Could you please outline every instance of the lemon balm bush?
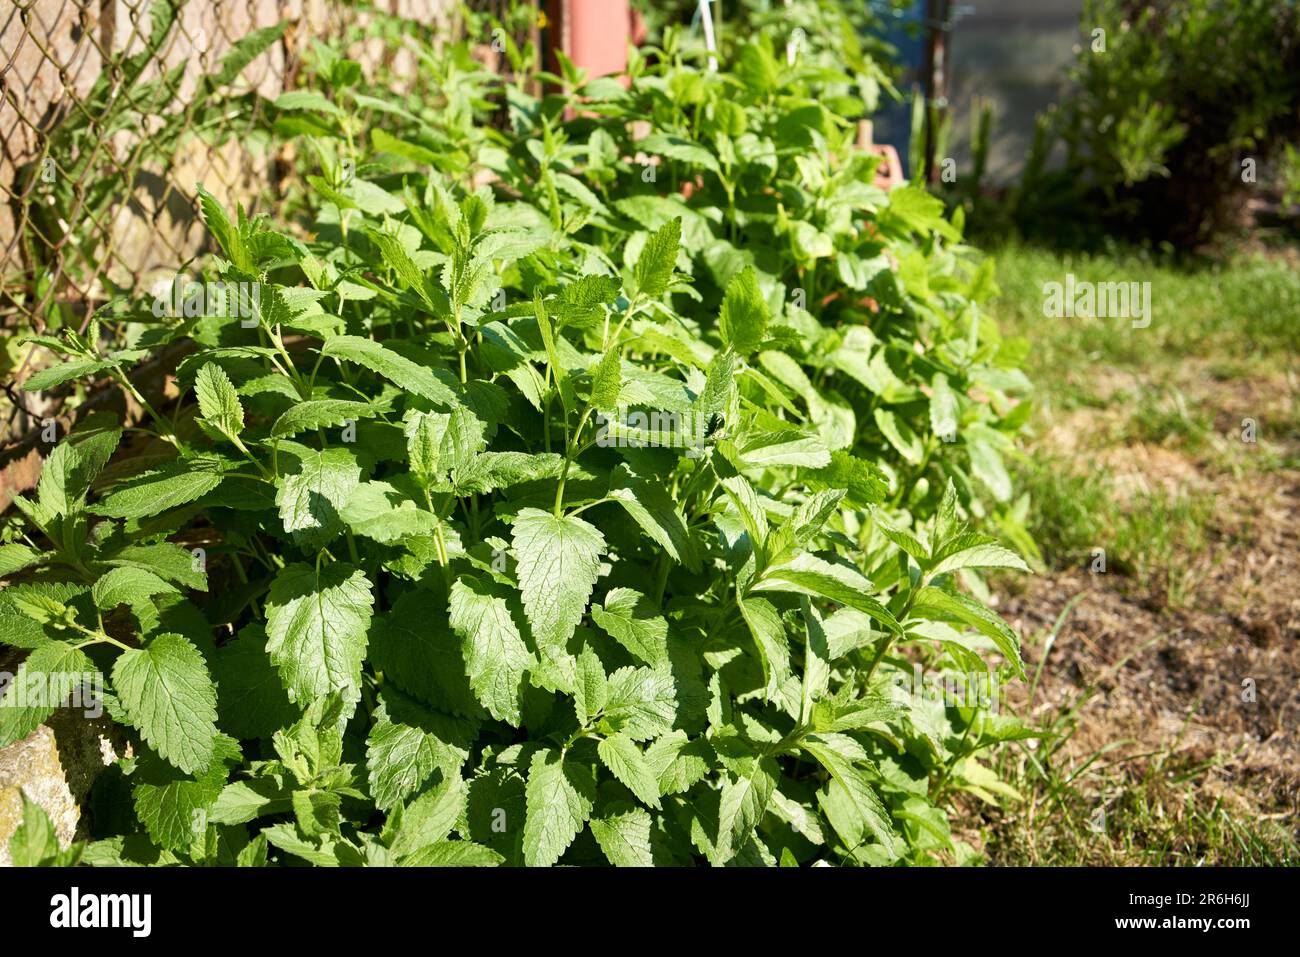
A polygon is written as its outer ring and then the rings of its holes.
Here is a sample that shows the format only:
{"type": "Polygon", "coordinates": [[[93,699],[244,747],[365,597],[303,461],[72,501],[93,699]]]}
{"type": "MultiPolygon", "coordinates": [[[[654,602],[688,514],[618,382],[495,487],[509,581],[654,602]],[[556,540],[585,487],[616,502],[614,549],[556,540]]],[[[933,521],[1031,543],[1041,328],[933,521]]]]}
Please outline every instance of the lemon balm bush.
{"type": "MultiPolygon", "coordinates": [[[[1011,799],[978,753],[1029,732],[984,698],[900,693],[916,674],[1009,677],[1021,671],[1017,636],[984,602],[980,568],[1025,566],[1017,555],[967,523],[1016,522],[1001,457],[1018,429],[1016,354],[975,306],[991,286],[933,200],[912,188],[884,195],[815,91],[839,78],[786,67],[762,44],[737,51],[735,72],[709,76],[663,55],[637,67],[631,92],[569,72],[560,93],[534,100],[513,89],[511,132],[436,129],[415,110],[378,109],[335,60],[330,84],[281,103],[332,166],[314,180],[309,240],[201,199],[215,244],[214,280],[258,283],[256,324],[215,317],[154,317],[147,303],[101,317],[122,327],[125,349],[103,350],[99,333],[38,340],[65,359],[27,384],[43,390],[87,375],[113,379],[146,409],[138,425],[93,415],[54,448],[35,496],[18,500],[23,535],[3,547],[2,635],[28,653],[22,674],[102,673],[108,711],[132,737],[133,753],[103,782],[89,863],[527,864],[896,864],[970,860],[948,824],[955,793],[1011,799]],[[193,346],[177,370],[181,401],[154,408],[130,382],[134,364],[175,342],[193,346]],[[632,116],[652,118],[651,138],[627,139],[632,116]],[[495,184],[472,188],[481,169],[496,171],[495,184]]],[[[3,702],[0,743],[24,737],[53,709],[3,702]]],[[[24,861],[67,861],[51,847],[25,848],[24,861]]]]}

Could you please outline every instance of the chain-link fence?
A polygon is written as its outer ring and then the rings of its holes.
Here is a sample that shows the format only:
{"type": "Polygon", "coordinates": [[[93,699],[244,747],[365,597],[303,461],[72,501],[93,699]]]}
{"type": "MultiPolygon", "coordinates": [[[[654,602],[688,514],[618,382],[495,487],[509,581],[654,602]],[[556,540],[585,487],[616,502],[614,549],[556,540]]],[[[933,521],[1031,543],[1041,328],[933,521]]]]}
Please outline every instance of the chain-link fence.
{"type": "Polygon", "coordinates": [[[312,36],[343,40],[355,35],[364,55],[384,57],[392,51],[366,49],[366,23],[383,14],[432,24],[446,13],[447,0],[397,0],[366,6],[327,0],[14,0],[0,22],[0,316],[6,329],[81,327],[94,306],[120,292],[138,288],[155,273],[175,270],[201,250],[202,234],[194,202],[196,182],[226,201],[237,198],[256,207],[274,185],[275,149],[265,132],[266,103],[293,84],[304,49],[312,36]]]}

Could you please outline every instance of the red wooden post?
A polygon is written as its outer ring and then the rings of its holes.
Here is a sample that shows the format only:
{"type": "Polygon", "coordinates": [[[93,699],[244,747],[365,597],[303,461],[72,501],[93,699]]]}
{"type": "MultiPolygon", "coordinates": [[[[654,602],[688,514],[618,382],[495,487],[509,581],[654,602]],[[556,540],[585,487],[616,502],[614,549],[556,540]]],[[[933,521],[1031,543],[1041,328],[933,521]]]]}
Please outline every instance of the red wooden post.
{"type": "Polygon", "coordinates": [[[550,0],[547,11],[553,38],[552,45],[563,51],[576,66],[587,70],[590,76],[617,75],[626,72],[628,64],[628,44],[634,33],[634,20],[639,19],[630,8],[629,0],[550,0]]]}

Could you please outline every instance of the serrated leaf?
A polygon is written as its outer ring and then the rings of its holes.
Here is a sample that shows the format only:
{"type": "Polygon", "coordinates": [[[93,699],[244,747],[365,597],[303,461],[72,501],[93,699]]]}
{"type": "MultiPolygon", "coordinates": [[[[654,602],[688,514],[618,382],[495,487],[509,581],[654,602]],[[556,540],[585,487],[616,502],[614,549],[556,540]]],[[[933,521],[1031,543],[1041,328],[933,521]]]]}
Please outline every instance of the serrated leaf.
{"type": "Polygon", "coordinates": [[[613,805],[603,814],[590,820],[591,831],[609,862],[616,867],[649,867],[654,865],[651,840],[652,816],[645,810],[628,804],[613,805]]]}
{"type": "Polygon", "coordinates": [[[627,787],[642,802],[656,809],[660,808],[657,778],[645,756],[635,742],[625,734],[614,734],[601,739],[597,748],[600,759],[618,781],[627,787]]]}
{"type": "Polygon", "coordinates": [[[112,669],[113,688],[126,716],[142,737],[159,755],[187,774],[202,770],[211,762],[216,734],[216,691],[202,655],[190,641],[180,635],[168,633],[156,636],[145,648],[128,650],[119,655],[112,669]]]}
{"type": "Polygon", "coordinates": [[[300,402],[292,406],[276,419],[270,433],[272,438],[283,438],[307,431],[345,424],[349,421],[376,416],[378,410],[370,403],[347,400],[326,399],[300,402]]]}
{"type": "Polygon", "coordinates": [[[739,603],[740,611],[758,650],[767,694],[772,696],[790,674],[789,646],[782,621],[774,606],[764,598],[742,598],[739,603]]]}
{"type": "Polygon", "coordinates": [[[167,581],[205,592],[208,586],[206,571],[194,553],[180,545],[170,542],[161,542],[149,545],[129,545],[119,550],[106,562],[111,566],[126,568],[138,568],[150,572],[167,581]]]}
{"type": "Polygon", "coordinates": [[[18,793],[21,803],[22,813],[21,818],[9,839],[8,846],[12,867],[73,866],[81,856],[81,845],[74,845],[66,851],[61,850],[56,830],[45,809],[29,798],[20,787],[18,793]]]}
{"type": "Polygon", "coordinates": [[[118,484],[112,493],[89,510],[103,516],[127,519],[145,518],[196,500],[219,486],[223,478],[223,464],[219,459],[198,456],[175,461],[157,470],[151,471],[118,484]]]}
{"type": "Polygon", "coordinates": [[[731,345],[738,354],[747,356],[757,350],[761,344],[770,318],[768,305],[759,288],[756,273],[752,267],[747,267],[731,280],[726,289],[719,319],[719,329],[724,345],[731,345]]]}
{"type": "Polygon", "coordinates": [[[502,855],[488,847],[469,841],[459,840],[437,842],[423,847],[401,860],[402,866],[433,867],[492,867],[503,863],[504,859],[502,855]]]}
{"type": "Polygon", "coordinates": [[[417,792],[436,771],[441,771],[443,781],[458,776],[473,743],[476,725],[472,720],[438,713],[390,689],[381,693],[380,705],[373,714],[374,723],[367,738],[366,763],[369,775],[370,794],[380,810],[386,810],[417,792]]]}
{"type": "Polygon", "coordinates": [[[527,810],[523,839],[524,860],[527,865],[549,867],[557,862],[590,817],[595,798],[595,782],[589,768],[565,759],[561,752],[553,748],[543,748],[535,752],[530,763],[525,791],[527,810]]]}
{"type": "Polygon", "coordinates": [[[412,411],[407,417],[404,426],[411,470],[424,487],[432,487],[443,481],[448,472],[465,468],[486,445],[483,422],[467,407],[457,402],[450,413],[412,411]]]}
{"type": "MultiPolygon", "coordinates": [[[[45,642],[31,652],[13,677],[0,700],[0,749],[28,736],[79,688],[87,682],[94,682],[99,671],[82,651],[62,641],[52,640],[45,642]]],[[[88,710],[93,702],[86,692],[84,705],[88,710]]]]}
{"type": "Polygon", "coordinates": [[[622,383],[621,374],[621,357],[618,349],[612,348],[603,355],[594,372],[590,398],[592,409],[611,410],[618,406],[622,383]]]}
{"type": "Polygon", "coordinates": [[[802,553],[789,560],[766,570],[762,579],[754,587],[755,591],[786,591],[828,598],[867,614],[896,634],[901,635],[901,627],[895,618],[881,602],[871,596],[872,584],[855,568],[829,561],[807,553],[802,553]]]}
{"type": "Polygon", "coordinates": [[[575,686],[574,703],[576,715],[580,724],[587,727],[603,710],[607,701],[607,685],[606,676],[599,657],[589,646],[585,646],[578,656],[575,669],[575,686]]]}
{"type": "Polygon", "coordinates": [[[600,558],[606,547],[604,537],[589,523],[575,516],[557,516],[531,507],[518,512],[512,527],[513,547],[517,565],[516,571],[524,608],[543,659],[554,659],[565,654],[565,647],[582,617],[599,574],[600,558]]]}
{"type": "Polygon", "coordinates": [[[453,583],[450,596],[449,622],[461,639],[470,684],[482,705],[496,718],[517,727],[521,722],[520,702],[528,671],[537,661],[524,641],[510,608],[509,593],[504,587],[463,575],[453,583]]]}
{"type": "Polygon", "coordinates": [[[255,264],[240,231],[230,220],[223,206],[201,184],[196,187],[202,219],[226,256],[236,268],[245,273],[255,273],[255,264]]]}
{"type": "Polygon", "coordinates": [[[149,837],[158,845],[168,850],[181,851],[187,850],[201,840],[206,831],[227,777],[226,763],[237,761],[241,755],[237,746],[229,737],[217,736],[212,760],[207,767],[191,777],[174,777],[164,781],[156,770],[133,788],[133,806],[149,837]]]}
{"type": "Polygon", "coordinates": [[[847,828],[842,823],[836,830],[849,849],[854,849],[872,837],[879,841],[891,855],[897,856],[901,848],[887,811],[872,787],[864,772],[852,759],[859,749],[855,742],[839,734],[831,733],[818,735],[807,735],[799,745],[816,759],[843,790],[854,813],[847,828]]]}
{"type": "Polygon", "coordinates": [[[641,295],[652,299],[660,297],[666,290],[673,276],[680,243],[682,219],[678,216],[667,222],[646,241],[633,272],[637,292],[641,295]]]}
{"type": "MultiPolygon", "coordinates": [[[[432,593],[420,589],[403,593],[387,613],[374,621],[370,637],[370,660],[375,670],[383,673],[385,682],[391,682],[408,695],[437,710],[465,717],[479,717],[482,712],[471,686],[464,646],[448,617],[453,617],[462,624],[463,609],[458,607],[456,616],[448,616],[432,593]]],[[[464,577],[455,584],[467,581],[464,577]]]]}
{"type": "Polygon", "coordinates": [[[950,541],[934,555],[935,565],[928,571],[934,576],[966,568],[996,567],[1011,568],[1026,572],[1030,570],[1020,556],[984,536],[970,534],[960,536],[950,541]]]}
{"type": "Polygon", "coordinates": [[[298,712],[288,698],[267,652],[265,629],[259,624],[250,624],[244,628],[236,639],[218,648],[213,666],[214,676],[217,682],[219,724],[222,729],[240,739],[270,738],[279,729],[293,722],[298,716],[298,712]]]}
{"type": "Polygon", "coordinates": [[[712,768],[712,753],[707,741],[702,738],[690,739],[683,730],[674,730],[656,739],[645,752],[646,759],[656,777],[660,795],[666,796],[685,792],[707,776],[712,768]]]}
{"type": "Polygon", "coordinates": [[[92,588],[92,596],[97,608],[109,612],[121,604],[134,605],[146,601],[156,594],[177,593],[177,589],[153,573],[137,567],[126,566],[111,569],[97,580],[92,588]]]}
{"type": "Polygon", "coordinates": [[[266,604],[268,652],[293,700],[303,706],[336,691],[351,706],[359,699],[361,673],[374,601],[369,581],[361,570],[339,562],[318,568],[303,564],[286,565],[272,583],[266,604]]]}
{"type": "Polygon", "coordinates": [[[625,667],[619,669],[609,676],[607,700],[605,712],[607,723],[616,731],[621,731],[634,741],[642,741],[657,737],[671,730],[677,714],[676,684],[671,671],[663,667],[657,669],[625,667]]]}
{"type": "Polygon", "coordinates": [[[648,536],[672,556],[675,561],[696,572],[699,568],[699,557],[690,536],[685,518],[667,490],[650,482],[632,476],[622,468],[616,471],[609,494],[633,519],[648,536]]]}
{"type": "Polygon", "coordinates": [[[630,588],[614,588],[607,593],[602,606],[593,606],[591,610],[592,619],[631,653],[651,668],[668,662],[667,623],[658,610],[646,596],[630,588]]]}
{"type": "Polygon", "coordinates": [[[971,626],[992,640],[1002,654],[1023,675],[1023,664],[1020,654],[1020,643],[1018,637],[1000,616],[977,601],[964,595],[944,591],[934,586],[926,586],[917,591],[911,604],[911,616],[915,618],[932,618],[954,620],[971,626]]]}
{"type": "Polygon", "coordinates": [[[353,453],[343,449],[327,449],[303,455],[299,472],[284,477],[276,495],[276,502],[284,528],[297,544],[312,551],[323,547],[344,529],[340,513],[360,483],[361,469],[353,453]]]}
{"type": "Polygon", "coordinates": [[[0,577],[7,577],[30,566],[34,565],[43,560],[43,554],[28,546],[20,543],[0,544],[0,577]]]}
{"type": "Polygon", "coordinates": [[[375,341],[351,335],[330,338],[321,350],[323,355],[357,364],[387,378],[404,390],[445,405],[454,405],[457,400],[454,392],[428,369],[375,341]]]}
{"type": "Polygon", "coordinates": [[[465,780],[457,774],[441,780],[438,784],[422,793],[403,808],[400,824],[390,846],[399,857],[416,852],[424,846],[446,840],[465,813],[468,794],[465,780]]]}
{"type": "Polygon", "coordinates": [[[203,418],[213,427],[228,436],[238,436],[244,425],[244,412],[234,385],[223,369],[215,363],[207,363],[198,370],[195,382],[195,391],[203,418]]]}

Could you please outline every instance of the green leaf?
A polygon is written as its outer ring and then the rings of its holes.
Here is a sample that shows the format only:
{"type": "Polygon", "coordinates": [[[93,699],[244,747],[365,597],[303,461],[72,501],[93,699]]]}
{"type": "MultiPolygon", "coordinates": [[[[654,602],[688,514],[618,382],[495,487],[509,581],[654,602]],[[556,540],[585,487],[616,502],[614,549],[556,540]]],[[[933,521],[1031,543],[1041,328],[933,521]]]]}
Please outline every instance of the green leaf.
{"type": "Polygon", "coordinates": [[[492,867],[503,863],[504,859],[499,853],[485,846],[470,841],[459,840],[439,842],[427,845],[401,860],[402,866],[429,867],[433,868],[448,867],[492,867]]]}
{"type": "Polygon", "coordinates": [[[1026,572],[1030,570],[1020,556],[1000,545],[987,536],[969,533],[952,539],[934,555],[934,566],[930,570],[931,577],[965,568],[996,567],[1011,568],[1026,572]]]}
{"type": "Polygon", "coordinates": [[[108,517],[128,519],[145,518],[196,500],[219,486],[224,478],[222,461],[212,457],[196,456],[177,460],[157,470],[151,471],[118,484],[113,492],[89,511],[108,517]]]}
{"type": "Polygon", "coordinates": [[[7,577],[30,566],[34,565],[43,560],[42,554],[26,545],[20,543],[0,544],[0,576],[7,577]]]}
{"type": "Polygon", "coordinates": [[[653,541],[665,550],[675,561],[693,571],[699,571],[700,562],[697,550],[691,539],[685,517],[664,486],[633,476],[621,467],[614,473],[609,494],[653,541]]]}
{"type": "Polygon", "coordinates": [[[847,490],[849,502],[861,508],[880,503],[884,500],[887,490],[883,474],[876,465],[842,450],[831,452],[831,464],[809,475],[810,483],[815,487],[822,486],[847,490]]]}
{"type": "MultiPolygon", "coordinates": [[[[465,717],[477,717],[483,714],[470,682],[466,655],[461,640],[448,621],[449,617],[432,593],[418,589],[403,593],[387,613],[375,619],[370,636],[370,660],[375,670],[383,673],[385,683],[391,683],[407,694],[438,710],[465,717]]],[[[453,587],[453,596],[457,587],[470,580],[462,576],[453,587]]]]}
{"type": "Polygon", "coordinates": [[[591,614],[593,620],[632,654],[652,668],[668,662],[667,623],[650,599],[633,589],[620,587],[612,589],[607,593],[602,606],[592,605],[591,614]]]}
{"type": "Polygon", "coordinates": [[[600,569],[600,557],[607,547],[602,534],[584,520],[575,516],[557,516],[532,507],[518,512],[512,527],[513,546],[517,565],[516,571],[525,611],[543,659],[552,659],[564,656],[567,643],[584,614],[600,569]]]}
{"type": "Polygon", "coordinates": [[[659,793],[664,796],[686,792],[698,782],[705,779],[712,769],[712,751],[707,741],[702,738],[691,740],[683,730],[675,730],[659,737],[650,746],[645,753],[646,759],[656,776],[659,793]]]}
{"type": "Polygon", "coordinates": [[[508,588],[462,575],[451,586],[448,621],[460,637],[470,684],[479,700],[492,716],[516,727],[521,723],[521,695],[527,683],[526,673],[537,661],[523,639],[510,607],[508,588]]]}
{"type": "Polygon", "coordinates": [[[267,653],[265,630],[261,624],[255,623],[245,627],[234,641],[228,642],[217,649],[213,669],[219,690],[218,703],[219,724],[221,728],[241,739],[271,738],[276,731],[294,721],[298,716],[283,687],[267,653]]]}
{"type": "Polygon", "coordinates": [[[134,605],[144,602],[156,594],[177,593],[177,589],[153,573],[140,568],[127,566],[111,569],[98,579],[92,589],[93,599],[97,607],[103,611],[111,611],[120,604],[134,605]]]}
{"type": "Polygon", "coordinates": [[[888,441],[909,464],[916,465],[922,461],[924,451],[922,442],[909,425],[893,412],[877,406],[873,413],[876,424],[888,441]]]}
{"type": "Polygon", "coordinates": [[[0,700],[0,749],[26,738],[78,689],[82,689],[82,705],[89,710],[93,704],[88,687],[95,688],[98,669],[83,652],[63,641],[51,640],[34,649],[19,668],[0,700]]]}
{"type": "Polygon", "coordinates": [[[43,465],[37,487],[38,500],[41,510],[48,516],[73,514],[81,510],[93,480],[105,466],[120,442],[121,429],[114,427],[75,431],[53,449],[43,465]]]}
{"type": "Polygon", "coordinates": [[[205,592],[208,586],[206,571],[202,568],[197,556],[183,546],[170,542],[160,542],[149,545],[129,545],[118,551],[106,561],[109,565],[125,568],[138,568],[150,572],[167,581],[205,592]]]}
{"type": "Polygon", "coordinates": [[[438,521],[431,512],[419,508],[388,482],[363,482],[353,489],[339,515],[343,523],[355,533],[386,544],[399,544],[405,539],[433,536],[438,521]]]}
{"type": "Polygon", "coordinates": [[[482,422],[466,407],[458,403],[450,413],[412,411],[406,416],[405,429],[411,471],[424,487],[432,487],[441,483],[449,471],[465,468],[486,445],[482,422]]]}
{"type": "Polygon", "coordinates": [[[901,626],[884,605],[869,594],[872,587],[870,581],[853,567],[827,561],[811,554],[803,553],[779,565],[773,566],[764,572],[763,578],[754,587],[755,591],[779,590],[828,598],[865,613],[898,635],[902,634],[901,626]]]}
{"type": "Polygon", "coordinates": [[[292,700],[302,706],[333,692],[341,693],[345,702],[353,705],[360,697],[361,666],[365,656],[373,602],[370,582],[362,571],[340,562],[317,568],[300,563],[286,566],[272,583],[266,604],[268,651],[292,700]]]}
{"type": "Polygon", "coordinates": [[[990,442],[980,439],[968,439],[965,446],[970,459],[971,469],[975,477],[988,488],[997,501],[1004,502],[1009,501],[1012,493],[1012,483],[1000,453],[990,442]]]}
{"type": "Polygon", "coordinates": [[[187,774],[206,768],[212,759],[216,733],[216,692],[202,655],[190,641],[180,635],[168,633],[155,637],[145,648],[128,650],[119,655],[112,669],[113,687],[128,720],[159,755],[187,774]]]}
{"type": "Polygon", "coordinates": [[[303,455],[299,472],[284,477],[276,495],[276,502],[284,528],[297,544],[310,550],[322,548],[343,530],[343,522],[339,514],[360,483],[361,470],[352,451],[341,449],[328,449],[303,455]]]}
{"type": "Polygon", "coordinates": [[[739,355],[750,355],[758,349],[762,342],[771,315],[766,300],[759,289],[757,275],[752,267],[747,267],[730,281],[727,287],[720,312],[719,327],[723,344],[732,346],[739,355]]]}
{"type": "Polygon", "coordinates": [[[611,347],[602,357],[593,376],[590,401],[592,408],[604,410],[612,410],[618,406],[621,389],[621,360],[619,350],[611,347]]]}
{"type": "Polygon", "coordinates": [[[599,657],[589,646],[585,646],[578,656],[575,671],[575,684],[574,703],[576,716],[580,724],[586,727],[603,711],[607,702],[607,685],[606,676],[599,657]]]}
{"type": "MultiPolygon", "coordinates": [[[[852,812],[847,828],[842,822],[835,828],[850,849],[855,849],[871,837],[879,841],[890,854],[896,856],[901,852],[901,846],[889,818],[889,814],[872,787],[865,772],[855,762],[866,763],[866,754],[854,740],[838,733],[807,735],[800,743],[800,747],[808,752],[829,772],[834,782],[842,788],[852,812]]],[[[836,825],[838,818],[832,818],[832,824],[836,825]]]]}
{"type": "Polygon", "coordinates": [[[208,363],[201,367],[196,377],[195,390],[203,417],[212,427],[228,436],[238,436],[244,427],[244,412],[236,389],[224,370],[215,363],[208,363]]]}
{"type": "Polygon", "coordinates": [[[936,372],[931,383],[932,390],[929,409],[931,429],[936,436],[947,438],[955,437],[959,420],[959,409],[957,396],[950,386],[946,375],[936,372]]]}
{"type": "Polygon", "coordinates": [[[75,865],[80,858],[84,846],[76,843],[65,851],[60,849],[57,833],[49,817],[41,806],[28,798],[27,794],[20,787],[18,791],[21,800],[22,814],[21,820],[10,836],[8,848],[12,865],[16,867],[28,867],[49,866],[65,867],[75,865]]]}
{"type": "Polygon", "coordinates": [[[660,808],[659,794],[656,776],[637,744],[625,734],[614,734],[601,739],[598,745],[598,754],[601,760],[617,780],[629,789],[642,802],[656,809],[660,808]]]}
{"type": "Polygon", "coordinates": [[[627,804],[611,804],[601,816],[593,817],[589,822],[592,833],[610,863],[617,867],[651,867],[654,863],[651,841],[652,817],[646,810],[627,804]]]}
{"type": "Polygon", "coordinates": [[[910,613],[911,618],[930,618],[956,621],[973,627],[992,641],[1007,660],[1014,665],[1023,677],[1024,671],[1020,653],[1020,639],[997,614],[977,601],[964,595],[945,591],[933,586],[926,586],[915,592],[910,613]]]}
{"type": "Polygon", "coordinates": [[[656,133],[637,141],[637,148],[649,154],[658,154],[720,174],[720,169],[717,158],[706,148],[684,137],[678,136],[670,136],[656,133]]]}
{"type": "Polygon", "coordinates": [[[251,274],[256,272],[256,266],[240,231],[230,220],[223,206],[200,184],[196,189],[202,218],[212,236],[216,239],[227,259],[241,272],[251,274]]]}
{"type": "Polygon", "coordinates": [[[323,400],[311,400],[295,404],[278,417],[271,429],[271,438],[283,438],[303,432],[344,424],[352,420],[374,417],[378,412],[371,403],[346,400],[327,399],[323,400]]]}
{"type": "Polygon", "coordinates": [[[465,813],[468,793],[466,783],[458,774],[443,780],[414,799],[403,809],[399,826],[390,846],[394,853],[400,857],[417,851],[424,846],[446,840],[465,813]]]}
{"type": "Polygon", "coordinates": [[[823,440],[819,436],[794,430],[783,430],[755,433],[745,436],[741,442],[739,450],[742,465],[747,469],[759,469],[783,466],[792,466],[810,469],[820,469],[831,465],[831,455],[823,440]]]}
{"type": "Polygon", "coordinates": [[[566,758],[561,752],[553,748],[542,748],[535,752],[530,763],[525,793],[527,810],[523,846],[525,863],[529,866],[552,866],[558,861],[591,815],[596,794],[595,781],[590,769],[566,758]]]}
{"type": "Polygon", "coordinates": [[[23,384],[24,391],[37,392],[53,388],[65,382],[75,379],[88,379],[99,372],[114,368],[118,363],[101,360],[77,359],[57,364],[49,368],[38,371],[29,376],[23,384]]]}
{"type": "Polygon", "coordinates": [[[734,777],[728,776],[723,782],[719,803],[719,822],[714,863],[721,864],[731,860],[754,833],[767,807],[775,788],[777,768],[773,759],[752,760],[752,765],[746,772],[734,777]]]}
{"type": "Polygon", "coordinates": [[[432,370],[422,366],[377,342],[356,336],[344,335],[330,338],[321,350],[322,355],[343,360],[363,367],[383,376],[405,390],[435,402],[450,406],[456,404],[456,394],[435,375],[432,370]]]}
{"type": "Polygon", "coordinates": [[[227,778],[227,764],[237,762],[241,756],[238,746],[233,740],[219,735],[215,743],[213,759],[199,774],[185,778],[166,776],[160,769],[147,766],[141,773],[147,777],[133,788],[133,803],[136,813],[149,836],[156,844],[168,850],[186,851],[203,839],[227,778]]]}
{"type": "Polygon", "coordinates": [[[636,742],[657,737],[670,731],[676,719],[677,709],[677,690],[673,675],[667,667],[645,668],[623,667],[609,675],[605,721],[615,732],[620,731],[636,742]]]}
{"type": "Polygon", "coordinates": [[[458,776],[473,743],[476,726],[472,721],[439,713],[423,706],[393,689],[382,691],[379,706],[373,714],[373,723],[367,741],[367,764],[371,796],[380,810],[386,810],[418,791],[436,771],[441,771],[443,781],[458,776]]]}
{"type": "Polygon", "coordinates": [[[769,696],[775,694],[790,672],[789,646],[782,621],[774,606],[764,598],[742,598],[739,603],[741,614],[757,646],[765,683],[765,691],[769,696]]]}
{"type": "Polygon", "coordinates": [[[653,299],[660,297],[667,289],[673,276],[680,243],[682,219],[678,216],[667,222],[646,241],[633,272],[636,294],[653,299]]]}

